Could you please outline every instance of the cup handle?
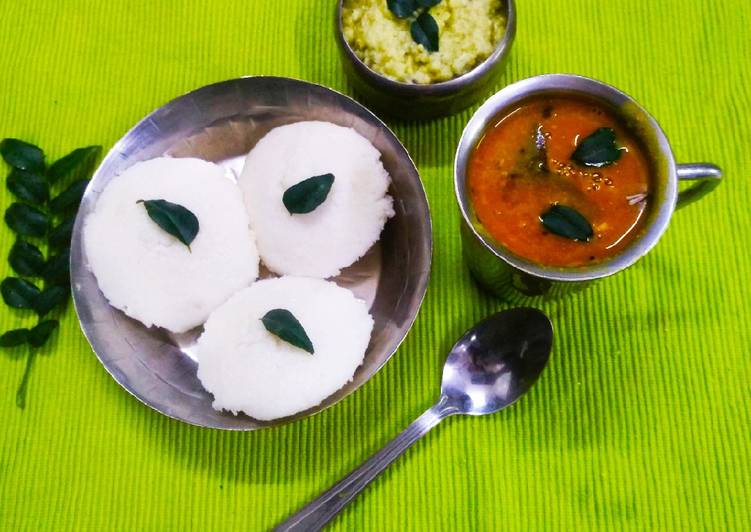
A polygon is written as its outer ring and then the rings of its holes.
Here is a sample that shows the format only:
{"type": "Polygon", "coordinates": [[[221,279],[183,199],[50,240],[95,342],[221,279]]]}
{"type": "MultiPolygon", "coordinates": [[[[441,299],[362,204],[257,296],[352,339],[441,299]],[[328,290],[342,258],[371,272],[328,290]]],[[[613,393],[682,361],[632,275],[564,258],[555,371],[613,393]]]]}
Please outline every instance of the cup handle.
{"type": "Polygon", "coordinates": [[[721,168],[711,163],[693,163],[691,164],[681,164],[677,165],[677,175],[679,180],[687,180],[698,181],[696,184],[678,193],[677,208],[681,208],[698,200],[715,189],[720,183],[723,176],[721,168]]]}

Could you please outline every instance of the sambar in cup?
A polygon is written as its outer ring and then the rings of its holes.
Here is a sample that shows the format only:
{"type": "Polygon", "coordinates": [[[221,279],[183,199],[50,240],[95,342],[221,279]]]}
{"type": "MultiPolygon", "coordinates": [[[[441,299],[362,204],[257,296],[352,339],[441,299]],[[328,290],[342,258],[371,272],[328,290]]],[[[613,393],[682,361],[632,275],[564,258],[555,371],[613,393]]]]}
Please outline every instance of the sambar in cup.
{"type": "Polygon", "coordinates": [[[628,95],[602,82],[580,76],[555,74],[534,77],[508,86],[487,100],[469,121],[460,140],[455,159],[455,190],[463,220],[461,231],[465,257],[473,276],[490,292],[516,302],[538,296],[553,297],[583,288],[590,281],[610,276],[632,265],[655,245],[664,232],[675,209],[702,197],[720,183],[722,171],[712,163],[677,165],[668,141],[655,119],[628,95]],[[678,192],[679,179],[699,180],[692,188],[678,192]]]}

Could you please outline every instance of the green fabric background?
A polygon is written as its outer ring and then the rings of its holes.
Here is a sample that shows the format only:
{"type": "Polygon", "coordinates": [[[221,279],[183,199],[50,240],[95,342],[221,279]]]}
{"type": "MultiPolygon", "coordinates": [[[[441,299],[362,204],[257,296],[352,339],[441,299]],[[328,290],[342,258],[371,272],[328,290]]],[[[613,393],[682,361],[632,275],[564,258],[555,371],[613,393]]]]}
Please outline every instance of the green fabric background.
{"type": "MultiPolygon", "coordinates": [[[[657,249],[631,269],[576,296],[544,306],[557,328],[552,362],[535,390],[513,409],[490,418],[451,419],[417,445],[335,521],[334,530],[572,530],[576,529],[751,530],[750,290],[751,198],[749,175],[751,4],[746,0],[678,0],[615,2],[596,0],[518,0],[519,31],[502,83],[546,72],[573,72],[605,80],[633,95],[660,120],[681,162],[709,160],[725,168],[727,180],[711,197],[678,213],[657,249]]],[[[432,208],[435,242],[433,274],[425,303],[410,336],[389,364],[355,395],[318,416],[280,429],[244,434],[197,429],[158,415],[125,393],[101,367],[81,334],[71,307],[51,348],[35,363],[25,411],[15,408],[14,395],[25,365],[21,357],[0,355],[0,528],[7,530],[263,529],[272,526],[366,458],[429,406],[437,394],[440,366],[454,339],[474,321],[506,305],[479,292],[462,265],[451,165],[457,140],[472,110],[456,116],[424,123],[389,123],[417,161],[432,208]]],[[[168,99],[205,84],[242,75],[267,74],[297,77],[351,92],[339,66],[333,28],[334,0],[161,1],[129,0],[0,1],[0,135],[33,140],[55,158],[78,146],[99,142],[108,149],[132,124],[168,99]]],[[[22,314],[1,308],[2,331],[23,324],[22,314]]],[[[0,227],[0,253],[10,250],[13,234],[0,227]]],[[[2,209],[12,200],[2,186],[2,209]]]]}

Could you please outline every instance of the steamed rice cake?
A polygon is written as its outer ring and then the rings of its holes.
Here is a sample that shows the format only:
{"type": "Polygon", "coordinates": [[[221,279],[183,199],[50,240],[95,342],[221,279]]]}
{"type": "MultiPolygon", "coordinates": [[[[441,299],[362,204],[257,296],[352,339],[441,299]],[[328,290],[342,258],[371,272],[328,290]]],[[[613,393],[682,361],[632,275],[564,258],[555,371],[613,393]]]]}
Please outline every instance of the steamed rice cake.
{"type": "Polygon", "coordinates": [[[338,274],[365,254],[378,239],[388,218],[394,215],[391,197],[386,194],[391,180],[380,159],[381,154],[370,142],[353,129],[318,121],[307,121],[277,127],[264,136],[249,153],[239,180],[262,262],[276,274],[327,278],[338,274]],[[310,213],[290,214],[283,201],[284,192],[308,178],[333,173],[334,181],[324,201],[310,213]]]}
{"type": "Polygon", "coordinates": [[[268,420],[289,416],[317,405],[349,381],[363,360],[373,326],[373,321],[364,302],[356,298],[350,291],[325,280],[289,276],[258,281],[235,295],[211,314],[197,343],[198,376],[202,384],[214,397],[213,408],[237,413],[241,411],[259,420],[268,420]],[[261,320],[272,309],[284,309],[291,312],[304,329],[314,348],[313,355],[285,341],[268,331],[261,320]]]}
{"type": "Polygon", "coordinates": [[[155,325],[179,333],[202,324],[212,312],[233,294],[253,282],[258,277],[259,259],[240,191],[219,166],[202,160],[189,158],[158,158],[135,164],[111,181],[101,193],[83,229],[84,244],[89,266],[102,292],[112,305],[147,326],[155,325]],[[198,218],[199,230],[189,248],[155,223],[139,200],[163,199],[186,208],[198,218]]]}

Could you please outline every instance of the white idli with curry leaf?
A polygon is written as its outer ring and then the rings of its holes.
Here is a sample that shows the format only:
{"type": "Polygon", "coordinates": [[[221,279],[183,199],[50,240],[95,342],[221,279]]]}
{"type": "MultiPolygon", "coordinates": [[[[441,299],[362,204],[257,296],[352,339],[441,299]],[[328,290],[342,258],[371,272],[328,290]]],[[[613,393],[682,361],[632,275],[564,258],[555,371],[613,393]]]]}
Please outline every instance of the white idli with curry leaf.
{"type": "Polygon", "coordinates": [[[391,180],[380,159],[381,154],[370,142],[353,129],[318,121],[307,121],[277,127],[264,136],[249,153],[239,180],[262,261],[269,269],[278,274],[328,278],[336,275],[363,256],[378,239],[388,218],[394,215],[391,197],[386,194],[391,180]]]}
{"type": "Polygon", "coordinates": [[[184,332],[205,322],[210,313],[236,292],[252,283],[258,277],[259,257],[239,188],[226,175],[224,169],[212,163],[192,158],[158,158],[135,164],[113,179],[101,193],[84,226],[83,235],[88,264],[102,292],[111,305],[148,326],[156,325],[178,333],[184,332]]]}
{"type": "Polygon", "coordinates": [[[214,397],[213,408],[235,413],[242,412],[259,420],[268,420],[289,416],[316,406],[351,380],[358,366],[362,363],[374,324],[366,304],[350,292],[332,282],[319,279],[287,276],[259,281],[238,293],[211,314],[197,343],[198,376],[202,384],[214,397]]]}

